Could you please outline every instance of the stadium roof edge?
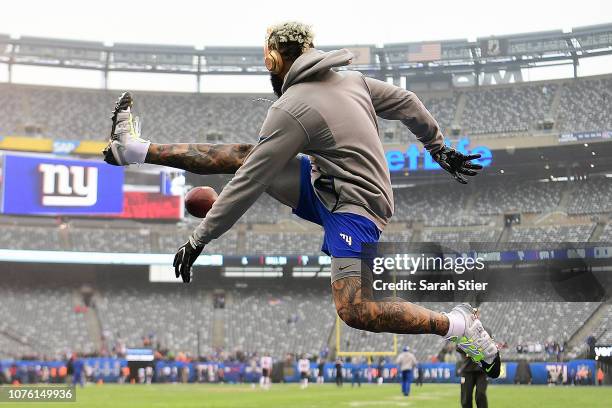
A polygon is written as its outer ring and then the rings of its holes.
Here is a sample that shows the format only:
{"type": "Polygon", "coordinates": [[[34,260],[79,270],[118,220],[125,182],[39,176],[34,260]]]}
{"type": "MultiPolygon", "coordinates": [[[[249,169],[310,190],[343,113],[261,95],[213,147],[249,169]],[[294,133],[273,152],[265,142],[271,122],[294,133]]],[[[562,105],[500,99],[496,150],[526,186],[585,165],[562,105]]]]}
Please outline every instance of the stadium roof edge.
{"type": "Polygon", "coordinates": [[[206,46],[205,45],[204,50],[233,50],[231,51],[240,50],[247,50],[245,51],[257,50],[262,53],[262,47],[254,46],[206,46]]]}
{"type": "Polygon", "coordinates": [[[494,39],[521,39],[521,40],[533,38],[546,38],[559,36],[561,37],[567,35],[563,30],[560,29],[556,30],[552,30],[532,32],[518,33],[514,34],[494,35],[487,36],[481,37],[477,37],[477,41],[483,40],[494,39]]]}
{"type": "Polygon", "coordinates": [[[153,51],[174,52],[178,51],[193,52],[196,50],[196,47],[192,45],[173,45],[153,44],[131,43],[113,43],[112,48],[117,49],[124,51],[144,51],[149,52],[153,51]]]}
{"type": "Polygon", "coordinates": [[[57,47],[57,46],[78,47],[104,47],[104,43],[99,41],[90,41],[70,39],[58,39],[41,37],[33,36],[22,36],[18,38],[22,44],[43,45],[47,45],[57,47]]]}
{"type": "Polygon", "coordinates": [[[573,27],[572,29],[572,33],[580,32],[581,33],[591,31],[612,31],[612,23],[602,23],[604,24],[591,25],[587,26],[573,27]]]}
{"type": "MultiPolygon", "coordinates": [[[[445,75],[450,82],[454,76],[478,76],[485,65],[487,70],[516,70],[548,65],[574,64],[574,76],[578,76],[578,60],[585,58],[612,55],[612,23],[594,26],[575,28],[573,33],[566,33],[561,30],[479,37],[474,42],[467,39],[453,39],[398,43],[351,45],[320,45],[321,49],[346,48],[356,50],[360,57],[357,65],[364,74],[381,79],[404,76],[429,78],[433,75],[445,75]]],[[[175,45],[119,43],[112,44],[75,40],[65,40],[23,36],[19,38],[0,37],[3,45],[0,49],[0,62],[9,66],[20,65],[66,68],[103,71],[104,75],[104,85],[108,84],[108,74],[115,72],[135,72],[192,75],[196,77],[198,84],[202,75],[267,75],[262,59],[261,48],[257,46],[207,46],[201,47],[175,45]]]]}
{"type": "Polygon", "coordinates": [[[325,45],[323,44],[315,45],[315,48],[320,49],[335,49],[346,48],[365,47],[378,48],[376,44],[370,43],[372,44],[340,44],[342,45],[337,44],[325,45]]]}
{"type": "MultiPolygon", "coordinates": [[[[93,45],[103,45],[104,43],[96,41],[90,41],[30,36],[21,36],[16,38],[12,38],[6,34],[0,34],[0,38],[9,38],[13,42],[17,43],[24,42],[37,42],[48,45],[57,46],[65,45],[68,46],[72,44],[78,46],[90,44],[93,45]]],[[[114,43],[103,47],[111,51],[115,47],[125,48],[130,47],[147,50],[155,49],[167,51],[171,51],[175,49],[191,50],[196,49],[196,45],[172,45],[137,43],[114,43]]],[[[483,39],[502,38],[514,38],[521,39],[533,37],[538,38],[558,35],[565,36],[571,33],[564,33],[562,29],[553,30],[497,35],[494,34],[477,37],[477,40],[483,39]]],[[[384,46],[398,46],[409,44],[444,43],[461,42],[470,42],[466,39],[434,39],[428,40],[384,43],[384,46]]],[[[601,24],[577,27],[572,28],[572,33],[576,32],[583,33],[589,31],[604,31],[608,30],[612,31],[612,23],[603,23],[601,24]]],[[[257,46],[217,46],[213,45],[209,46],[204,45],[203,50],[243,50],[247,51],[261,48],[257,46]]],[[[376,44],[319,44],[320,48],[343,47],[376,47],[376,44]]]]}
{"type": "Polygon", "coordinates": [[[456,39],[434,40],[419,41],[407,42],[400,42],[384,43],[382,48],[388,47],[392,47],[394,48],[398,47],[402,47],[410,45],[425,44],[438,43],[443,44],[460,43],[462,44],[466,43],[470,43],[468,39],[464,38],[460,39],[456,39]]]}

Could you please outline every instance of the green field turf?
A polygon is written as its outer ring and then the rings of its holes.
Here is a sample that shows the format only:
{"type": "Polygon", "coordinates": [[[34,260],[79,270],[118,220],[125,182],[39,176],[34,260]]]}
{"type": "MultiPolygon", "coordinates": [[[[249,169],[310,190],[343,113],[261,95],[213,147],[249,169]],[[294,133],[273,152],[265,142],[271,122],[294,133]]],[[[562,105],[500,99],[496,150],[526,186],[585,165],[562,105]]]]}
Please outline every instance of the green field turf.
{"type": "MultiPolygon", "coordinates": [[[[93,385],[77,389],[77,403],[20,403],[10,405],[22,408],[48,406],[52,408],[65,407],[69,408],[86,407],[99,408],[182,407],[224,407],[239,408],[258,407],[273,408],[277,407],[300,408],[337,407],[459,407],[459,385],[439,385],[427,384],[420,388],[415,388],[410,397],[402,397],[398,384],[374,385],[365,385],[360,388],[351,388],[350,384],[339,389],[333,384],[319,385],[314,384],[302,391],[297,384],[274,384],[270,390],[266,391],[246,385],[230,385],[169,384],[165,385],[93,385]]],[[[489,386],[489,408],[520,408],[524,407],[545,408],[573,407],[578,408],[612,407],[612,387],[558,387],[536,386],[507,386],[489,386]]],[[[0,403],[0,408],[11,404],[0,403]]]]}

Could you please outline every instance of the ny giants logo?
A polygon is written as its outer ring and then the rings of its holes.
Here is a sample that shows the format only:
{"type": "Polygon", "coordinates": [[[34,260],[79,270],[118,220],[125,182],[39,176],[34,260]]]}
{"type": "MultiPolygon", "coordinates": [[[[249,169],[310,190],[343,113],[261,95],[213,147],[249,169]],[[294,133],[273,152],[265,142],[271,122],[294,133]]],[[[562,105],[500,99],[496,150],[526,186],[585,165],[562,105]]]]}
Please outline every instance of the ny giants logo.
{"type": "Polygon", "coordinates": [[[74,166],[70,166],[59,164],[39,164],[38,169],[42,176],[42,206],[49,206],[74,207],[86,207],[95,205],[98,198],[97,194],[98,180],[98,168],[94,167],[74,166]]]}
{"type": "Polygon", "coordinates": [[[339,234],[341,238],[342,239],[350,246],[352,246],[352,237],[349,235],[342,233],[339,234]]]}

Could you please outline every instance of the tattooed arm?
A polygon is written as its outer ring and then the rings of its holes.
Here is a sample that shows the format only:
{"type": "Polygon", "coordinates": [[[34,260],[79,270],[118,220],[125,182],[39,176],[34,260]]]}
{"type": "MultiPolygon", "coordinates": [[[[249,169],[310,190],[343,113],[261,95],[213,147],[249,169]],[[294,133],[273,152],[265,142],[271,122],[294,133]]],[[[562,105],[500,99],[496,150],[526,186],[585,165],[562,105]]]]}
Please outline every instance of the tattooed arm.
{"type": "Polygon", "coordinates": [[[345,323],[354,328],[374,332],[387,332],[399,334],[420,334],[429,333],[444,336],[449,330],[449,319],[442,314],[405,301],[390,301],[386,300],[376,301],[372,299],[371,293],[362,293],[361,277],[346,277],[335,281],[332,285],[333,295],[338,314],[345,323]]]}
{"type": "Polygon", "coordinates": [[[151,143],[145,161],[147,163],[167,166],[177,168],[198,174],[234,174],[244,161],[254,146],[251,144],[210,144],[204,143],[192,144],[188,143],[166,144],[155,144],[151,143]]]}

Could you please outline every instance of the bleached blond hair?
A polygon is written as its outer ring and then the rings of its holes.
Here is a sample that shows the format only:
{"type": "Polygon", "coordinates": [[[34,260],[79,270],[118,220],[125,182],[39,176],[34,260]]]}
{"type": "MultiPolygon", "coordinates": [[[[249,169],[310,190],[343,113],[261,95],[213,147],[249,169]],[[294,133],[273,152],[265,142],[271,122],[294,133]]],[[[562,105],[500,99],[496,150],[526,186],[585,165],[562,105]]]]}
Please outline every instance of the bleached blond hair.
{"type": "Polygon", "coordinates": [[[289,21],[274,25],[268,28],[267,39],[267,44],[270,50],[280,50],[283,48],[283,44],[292,42],[301,44],[302,48],[302,53],[313,46],[314,35],[311,26],[297,21],[289,21]]]}

